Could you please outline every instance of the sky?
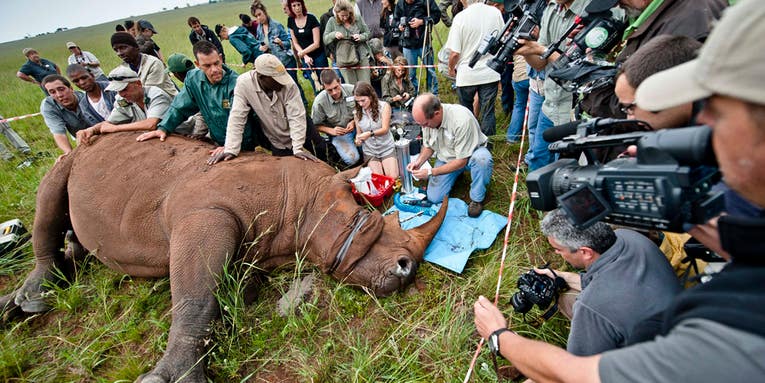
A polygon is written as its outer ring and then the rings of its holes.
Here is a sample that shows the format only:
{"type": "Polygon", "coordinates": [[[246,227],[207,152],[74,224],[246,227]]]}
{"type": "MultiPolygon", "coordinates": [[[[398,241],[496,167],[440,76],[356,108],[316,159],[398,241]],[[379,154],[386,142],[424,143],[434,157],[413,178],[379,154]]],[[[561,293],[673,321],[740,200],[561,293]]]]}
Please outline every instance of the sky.
{"type": "Polygon", "coordinates": [[[177,6],[185,8],[187,3],[193,5],[209,2],[205,0],[38,0],[0,0],[0,42],[12,41],[47,32],[53,32],[60,27],[73,28],[94,25],[114,20],[123,20],[127,17],[162,11],[164,7],[169,10],[177,6]]]}

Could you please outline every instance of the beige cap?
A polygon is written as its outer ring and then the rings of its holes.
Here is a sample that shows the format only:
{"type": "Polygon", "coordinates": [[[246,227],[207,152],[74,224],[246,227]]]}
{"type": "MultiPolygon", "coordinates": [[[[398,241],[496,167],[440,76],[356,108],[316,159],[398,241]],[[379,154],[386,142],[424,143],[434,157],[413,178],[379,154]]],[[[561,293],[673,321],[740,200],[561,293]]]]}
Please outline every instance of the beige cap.
{"type": "Polygon", "coordinates": [[[24,56],[28,56],[29,54],[33,52],[38,52],[33,48],[24,48],[22,51],[22,52],[24,56]]]}
{"type": "Polygon", "coordinates": [[[653,75],[644,80],[636,91],[636,102],[639,107],[651,111],[659,111],[705,98],[715,94],[727,96],[765,106],[765,8],[760,0],[743,0],[726,10],[704,44],[697,59],[653,75]]]}
{"type": "Polygon", "coordinates": [[[109,84],[105,90],[118,92],[122,90],[127,87],[130,82],[135,82],[140,80],[139,76],[136,72],[129,68],[125,66],[120,65],[110,72],[108,76],[109,84]]]}
{"type": "Polygon", "coordinates": [[[70,41],[66,43],[67,50],[68,49],[75,48],[79,47],[73,42],[70,41]]]}
{"type": "Polygon", "coordinates": [[[274,78],[278,82],[283,85],[295,84],[287,72],[285,67],[277,57],[271,54],[265,53],[258,56],[254,62],[254,69],[258,74],[274,78]]]}

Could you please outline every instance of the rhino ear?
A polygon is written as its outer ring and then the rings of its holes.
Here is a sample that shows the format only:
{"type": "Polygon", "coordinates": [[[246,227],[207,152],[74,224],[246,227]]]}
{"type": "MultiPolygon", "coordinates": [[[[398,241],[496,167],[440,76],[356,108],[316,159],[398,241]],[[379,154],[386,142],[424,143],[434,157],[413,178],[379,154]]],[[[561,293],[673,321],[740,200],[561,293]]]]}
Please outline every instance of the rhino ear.
{"type": "Polygon", "coordinates": [[[360,170],[364,165],[361,165],[338,173],[333,176],[332,175],[333,180],[338,180],[341,182],[348,182],[348,181],[356,176],[360,170]]]}
{"type": "Polygon", "coordinates": [[[384,215],[384,220],[386,225],[394,225],[400,228],[399,211],[397,210],[392,213],[385,216],[384,215]]]}

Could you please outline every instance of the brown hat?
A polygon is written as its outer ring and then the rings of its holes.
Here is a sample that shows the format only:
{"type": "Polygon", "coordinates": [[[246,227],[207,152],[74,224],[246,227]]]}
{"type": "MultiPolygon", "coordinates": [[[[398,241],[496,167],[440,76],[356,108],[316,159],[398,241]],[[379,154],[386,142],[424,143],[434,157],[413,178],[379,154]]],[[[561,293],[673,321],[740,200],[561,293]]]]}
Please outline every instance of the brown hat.
{"type": "Polygon", "coordinates": [[[257,57],[254,63],[254,69],[258,74],[274,78],[278,82],[283,85],[295,84],[287,72],[285,67],[277,57],[271,54],[265,53],[257,57]]]}

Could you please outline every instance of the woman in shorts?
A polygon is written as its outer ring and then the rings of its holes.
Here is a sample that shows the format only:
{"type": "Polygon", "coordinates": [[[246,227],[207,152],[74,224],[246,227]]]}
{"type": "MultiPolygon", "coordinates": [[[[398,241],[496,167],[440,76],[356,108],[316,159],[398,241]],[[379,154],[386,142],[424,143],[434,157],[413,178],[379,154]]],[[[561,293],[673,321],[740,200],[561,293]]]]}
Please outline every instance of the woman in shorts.
{"type": "Polygon", "coordinates": [[[354,119],[357,130],[355,144],[361,146],[365,158],[373,173],[385,175],[394,179],[399,177],[393,136],[390,130],[391,108],[389,104],[379,100],[371,84],[367,82],[358,82],[354,90],[355,106],[354,119]]]}

